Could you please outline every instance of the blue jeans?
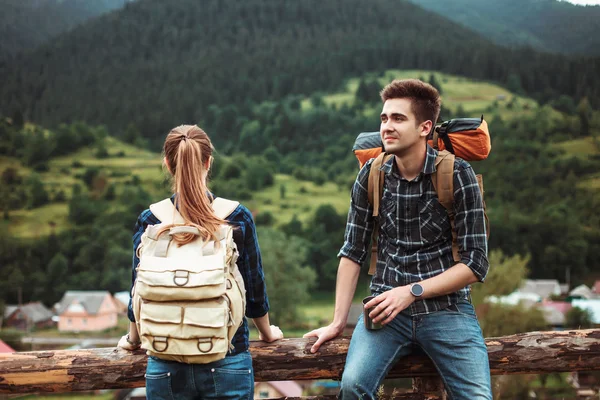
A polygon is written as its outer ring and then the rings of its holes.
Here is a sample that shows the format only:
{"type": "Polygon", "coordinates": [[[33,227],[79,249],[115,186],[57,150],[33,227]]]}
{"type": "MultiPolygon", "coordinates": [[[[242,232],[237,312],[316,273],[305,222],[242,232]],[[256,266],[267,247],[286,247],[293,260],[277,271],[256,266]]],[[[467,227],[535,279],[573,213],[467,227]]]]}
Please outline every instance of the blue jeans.
{"type": "Polygon", "coordinates": [[[449,398],[453,400],[464,399],[472,400],[479,399],[492,400],[491,381],[487,349],[472,304],[464,302],[452,306],[447,309],[424,315],[411,316],[404,312],[397,315],[395,319],[381,329],[370,331],[365,329],[362,314],[353,333],[341,382],[340,399],[375,399],[378,387],[391,368],[400,358],[409,354],[415,346],[419,347],[429,356],[440,374],[449,398]]]}
{"type": "Polygon", "coordinates": [[[152,356],[148,358],[146,374],[146,394],[148,400],[179,399],[185,400],[216,399],[252,399],[254,390],[254,379],[251,355],[247,350],[243,352],[208,364],[187,364],[161,360],[152,356]]]}

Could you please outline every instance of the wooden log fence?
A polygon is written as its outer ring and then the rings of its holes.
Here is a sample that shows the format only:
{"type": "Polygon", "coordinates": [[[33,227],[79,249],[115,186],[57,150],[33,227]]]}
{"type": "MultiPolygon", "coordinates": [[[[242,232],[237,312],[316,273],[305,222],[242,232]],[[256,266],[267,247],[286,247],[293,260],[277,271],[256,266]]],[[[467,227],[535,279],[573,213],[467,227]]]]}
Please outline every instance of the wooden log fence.
{"type": "MultiPolygon", "coordinates": [[[[114,348],[99,349],[42,351],[0,354],[0,394],[17,394],[43,392],[66,392],[143,387],[146,358],[144,351],[128,352],[114,348]]],[[[600,329],[535,332],[486,339],[492,375],[517,374],[541,374],[555,372],[600,370],[600,329]]],[[[256,381],[312,380],[323,379],[340,380],[343,369],[350,339],[343,337],[328,342],[314,355],[309,350],[315,339],[285,339],[269,344],[262,342],[252,342],[250,350],[254,364],[256,381]]],[[[438,391],[439,379],[432,363],[424,356],[410,356],[403,359],[389,373],[388,378],[410,377],[414,379],[415,393],[394,397],[400,399],[440,399],[444,396],[438,391]]],[[[322,399],[336,398],[329,396],[303,398],[322,399]]]]}

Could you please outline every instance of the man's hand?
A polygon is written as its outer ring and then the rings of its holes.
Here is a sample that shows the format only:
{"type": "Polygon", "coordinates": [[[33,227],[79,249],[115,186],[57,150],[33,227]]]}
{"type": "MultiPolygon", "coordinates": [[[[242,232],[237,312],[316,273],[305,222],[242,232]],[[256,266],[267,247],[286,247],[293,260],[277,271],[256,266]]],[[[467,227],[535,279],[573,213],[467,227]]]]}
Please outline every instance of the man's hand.
{"type": "Polygon", "coordinates": [[[415,297],[410,292],[410,286],[400,286],[385,292],[377,296],[364,305],[364,308],[368,309],[373,308],[369,314],[374,323],[378,323],[385,325],[393,320],[398,314],[409,306],[415,301],[415,297]]]}
{"type": "Polygon", "coordinates": [[[306,338],[311,337],[316,337],[318,338],[311,348],[311,353],[317,352],[321,345],[325,342],[335,338],[342,334],[343,330],[336,327],[332,324],[316,329],[307,333],[302,337],[306,338]]]}
{"type": "Polygon", "coordinates": [[[270,325],[270,334],[266,337],[265,338],[259,330],[259,340],[266,341],[264,342],[270,343],[283,338],[284,336],[281,330],[278,326],[272,325],[270,325]]]}

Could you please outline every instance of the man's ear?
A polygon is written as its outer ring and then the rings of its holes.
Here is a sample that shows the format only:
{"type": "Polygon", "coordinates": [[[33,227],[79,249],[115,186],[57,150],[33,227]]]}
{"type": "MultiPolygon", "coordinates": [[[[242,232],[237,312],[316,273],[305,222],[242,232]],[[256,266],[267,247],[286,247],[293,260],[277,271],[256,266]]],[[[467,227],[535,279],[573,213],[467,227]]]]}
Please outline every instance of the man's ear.
{"type": "Polygon", "coordinates": [[[423,122],[420,126],[419,136],[423,137],[427,137],[431,131],[433,126],[433,124],[431,120],[426,120],[428,121],[423,122]]]}

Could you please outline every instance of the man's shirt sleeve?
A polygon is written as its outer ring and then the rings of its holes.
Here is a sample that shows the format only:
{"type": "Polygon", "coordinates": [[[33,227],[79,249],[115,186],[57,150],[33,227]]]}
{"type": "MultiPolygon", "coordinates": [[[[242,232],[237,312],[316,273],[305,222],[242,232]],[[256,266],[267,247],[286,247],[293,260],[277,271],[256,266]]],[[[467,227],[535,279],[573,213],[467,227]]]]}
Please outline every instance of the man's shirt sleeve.
{"type": "Polygon", "coordinates": [[[487,274],[489,268],[489,264],[487,256],[487,240],[484,213],[482,196],[479,187],[476,176],[471,166],[460,159],[454,173],[454,191],[455,225],[459,250],[461,255],[461,262],[467,265],[473,272],[479,281],[483,282],[487,274]]]}
{"type": "Polygon", "coordinates": [[[373,160],[369,160],[359,172],[352,189],[350,206],[347,221],[343,246],[339,252],[337,257],[346,257],[361,265],[370,254],[370,250],[369,245],[373,229],[373,224],[372,207],[369,202],[368,197],[368,180],[369,174],[373,160]]]}
{"type": "Polygon", "coordinates": [[[264,316],[269,310],[269,303],[267,294],[260,250],[254,222],[250,212],[245,206],[239,206],[241,209],[241,215],[244,225],[244,247],[240,253],[237,264],[246,286],[246,317],[251,318],[258,318],[264,316]]]}

